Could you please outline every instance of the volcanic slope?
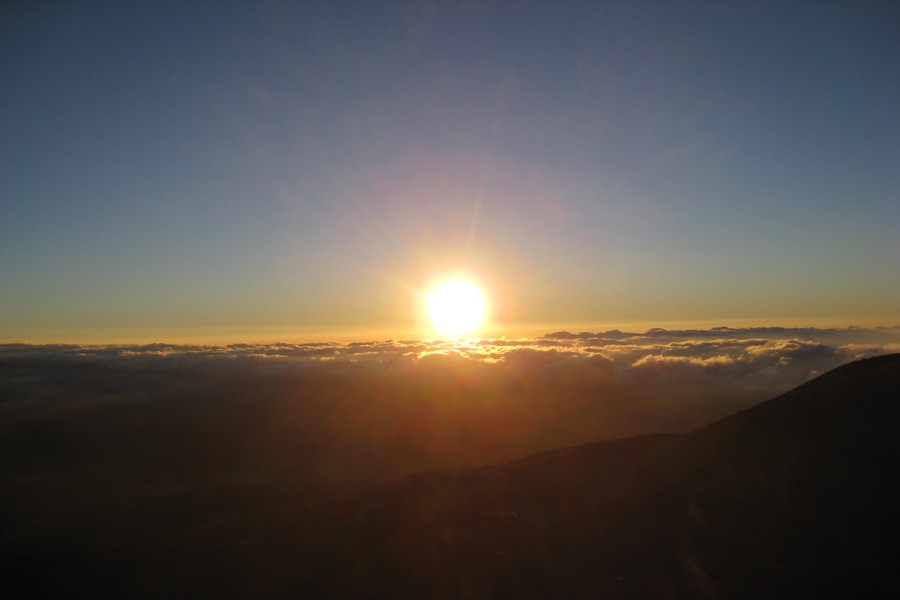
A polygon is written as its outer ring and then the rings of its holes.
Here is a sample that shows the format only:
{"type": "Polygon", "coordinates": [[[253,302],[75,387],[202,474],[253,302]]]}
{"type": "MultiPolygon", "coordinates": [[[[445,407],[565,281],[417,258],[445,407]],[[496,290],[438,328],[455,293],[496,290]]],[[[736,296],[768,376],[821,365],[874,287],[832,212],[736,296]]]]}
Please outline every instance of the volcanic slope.
{"type": "Polygon", "coordinates": [[[645,436],[548,451],[510,464],[470,470],[429,473],[402,479],[278,537],[300,539],[306,567],[296,574],[295,589],[323,595],[464,597],[475,598],[524,597],[645,598],[868,597],[900,594],[900,527],[895,517],[900,495],[895,463],[900,455],[900,354],[857,361],[831,371],[783,395],[688,434],[645,436]]]}
{"type": "MultiPolygon", "coordinates": [[[[504,465],[418,474],[345,501],[314,504],[274,502],[269,494],[238,495],[229,488],[207,486],[161,503],[105,496],[81,512],[57,512],[0,495],[0,505],[8,515],[38,515],[40,522],[6,519],[0,534],[0,596],[21,597],[100,595],[123,597],[494,598],[849,598],[900,597],[900,520],[895,518],[900,499],[896,463],[900,453],[900,353],[858,361],[833,370],[785,394],[690,433],[649,435],[552,450],[504,465]]],[[[52,509],[61,503],[36,495],[52,509]]]]}

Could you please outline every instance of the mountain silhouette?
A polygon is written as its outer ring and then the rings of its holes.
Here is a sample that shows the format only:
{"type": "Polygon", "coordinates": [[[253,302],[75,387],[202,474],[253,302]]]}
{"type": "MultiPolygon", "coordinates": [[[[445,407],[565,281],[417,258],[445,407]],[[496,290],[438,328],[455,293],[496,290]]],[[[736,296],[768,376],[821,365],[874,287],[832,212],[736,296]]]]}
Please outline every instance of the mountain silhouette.
{"type": "Polygon", "coordinates": [[[317,565],[300,587],[310,592],[356,596],[645,598],[874,597],[900,594],[900,548],[896,512],[900,497],[895,467],[900,448],[900,354],[857,361],[829,372],[781,396],[687,434],[642,436],[545,452],[510,464],[476,469],[415,475],[384,487],[317,520],[305,539],[319,539],[311,555],[317,565]]]}
{"type": "MultiPolygon", "coordinates": [[[[418,474],[343,500],[308,503],[264,489],[220,483],[174,492],[161,483],[147,488],[77,489],[77,482],[65,488],[89,498],[63,513],[66,497],[0,495],[0,507],[6,515],[36,515],[31,522],[9,520],[0,534],[0,594],[5,597],[106,596],[138,598],[179,597],[428,598],[900,598],[900,527],[896,515],[900,500],[896,463],[900,453],[900,353],[853,362],[820,376],[780,396],[689,433],[648,435],[556,449],[502,465],[418,474]]],[[[37,443],[8,447],[28,452],[35,470],[57,456],[37,443]]],[[[163,440],[144,449],[148,466],[173,452],[163,440]]],[[[102,465],[92,481],[133,475],[129,468],[114,474],[102,465]]],[[[15,483],[32,477],[22,469],[4,480],[15,483]]]]}

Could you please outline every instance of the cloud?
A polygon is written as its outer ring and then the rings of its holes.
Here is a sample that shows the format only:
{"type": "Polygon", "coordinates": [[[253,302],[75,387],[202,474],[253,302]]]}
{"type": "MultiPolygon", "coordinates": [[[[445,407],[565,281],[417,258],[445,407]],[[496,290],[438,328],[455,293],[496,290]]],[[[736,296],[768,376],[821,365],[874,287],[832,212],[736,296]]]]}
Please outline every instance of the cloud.
{"type": "Polygon", "coordinates": [[[498,463],[553,447],[652,432],[683,432],[777,395],[833,367],[856,358],[900,350],[900,329],[717,328],[705,330],[555,333],[535,339],[445,340],[374,340],[349,343],[182,345],[160,343],[140,345],[0,345],[0,435],[28,447],[33,432],[47,431],[76,445],[66,451],[73,456],[111,444],[116,448],[89,460],[123,460],[154,471],[141,457],[159,454],[175,466],[196,463],[195,478],[209,471],[208,462],[232,477],[262,478],[312,489],[373,484],[417,471],[498,463]]]}
{"type": "Polygon", "coordinates": [[[168,368],[181,367],[217,369],[225,368],[279,370],[287,372],[345,369],[387,369],[399,367],[431,369],[441,366],[481,363],[493,366],[499,372],[533,375],[565,369],[568,377],[578,370],[616,370],[624,377],[635,371],[638,376],[668,373],[680,380],[690,376],[746,377],[772,369],[782,369],[783,387],[797,384],[797,378],[821,371],[851,359],[900,350],[900,331],[896,328],[862,328],[830,329],[769,327],[742,328],[717,327],[709,329],[672,330],[656,329],[632,333],[615,330],[600,332],[555,332],[536,339],[490,339],[461,342],[442,340],[388,340],[335,343],[296,343],[208,345],[179,345],[159,343],[140,345],[90,345],[68,344],[46,345],[10,344],[0,345],[0,360],[4,365],[26,364],[113,365],[123,368],[168,368]]]}

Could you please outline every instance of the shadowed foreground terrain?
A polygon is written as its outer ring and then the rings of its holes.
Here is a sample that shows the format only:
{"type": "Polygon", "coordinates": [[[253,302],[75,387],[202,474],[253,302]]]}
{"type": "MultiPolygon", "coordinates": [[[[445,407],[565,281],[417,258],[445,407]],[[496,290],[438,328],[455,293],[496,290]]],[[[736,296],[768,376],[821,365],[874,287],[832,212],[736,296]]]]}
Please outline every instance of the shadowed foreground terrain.
{"type": "MultiPolygon", "coordinates": [[[[416,475],[353,497],[305,499],[301,485],[274,497],[249,484],[202,485],[172,489],[158,476],[136,488],[123,484],[96,487],[104,479],[141,478],[134,465],[177,464],[146,445],[147,456],[124,456],[123,472],[115,472],[116,457],[105,456],[96,473],[75,455],[66,481],[40,481],[44,460],[61,460],[52,445],[65,443],[40,431],[5,431],[1,591],[18,595],[90,593],[132,597],[212,595],[223,596],[501,598],[505,597],[704,598],[729,597],[876,597],[900,594],[900,545],[895,516],[900,487],[895,476],[900,415],[900,354],[846,364],[774,399],[690,433],[649,435],[553,450],[504,465],[416,475]]],[[[214,454],[186,459],[185,468],[214,471],[225,458],[214,454]]],[[[235,430],[234,443],[248,443],[235,430]]]]}

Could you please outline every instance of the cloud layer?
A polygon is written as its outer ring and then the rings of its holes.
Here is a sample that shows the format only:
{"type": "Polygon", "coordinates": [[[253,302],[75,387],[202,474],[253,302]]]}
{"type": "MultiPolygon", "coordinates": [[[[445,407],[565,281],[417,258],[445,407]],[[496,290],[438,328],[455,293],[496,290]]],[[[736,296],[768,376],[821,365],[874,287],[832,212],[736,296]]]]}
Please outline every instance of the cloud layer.
{"type": "Polygon", "coordinates": [[[146,475],[144,483],[155,481],[153,472],[171,482],[173,472],[185,472],[183,483],[208,477],[253,483],[264,480],[304,490],[350,488],[373,485],[417,471],[498,463],[550,448],[644,433],[687,431],[774,396],[840,364],[865,356],[900,351],[899,328],[855,329],[720,328],[705,330],[650,330],[643,332],[557,332],[533,339],[433,340],[393,340],[346,343],[194,345],[0,345],[0,430],[11,456],[54,451],[84,468],[105,464],[146,475]]]}
{"type": "Polygon", "coordinates": [[[701,373],[725,381],[730,377],[762,376],[776,387],[793,386],[813,375],[847,361],[877,354],[900,351],[900,327],[828,329],[808,328],[760,327],[738,329],[720,327],[709,329],[672,330],[652,329],[639,333],[614,330],[602,332],[556,332],[530,339],[416,340],[365,341],[340,344],[331,342],[210,345],[178,345],[159,343],[140,345],[95,345],[61,344],[54,345],[0,344],[0,359],[5,365],[30,363],[103,364],[125,367],[232,367],[274,372],[319,371],[323,372],[410,369],[428,369],[440,364],[466,365],[475,370],[491,365],[498,370],[528,369],[530,375],[563,368],[568,376],[587,376],[596,371],[613,371],[620,377],[671,377],[676,380],[691,379],[701,373]]]}

